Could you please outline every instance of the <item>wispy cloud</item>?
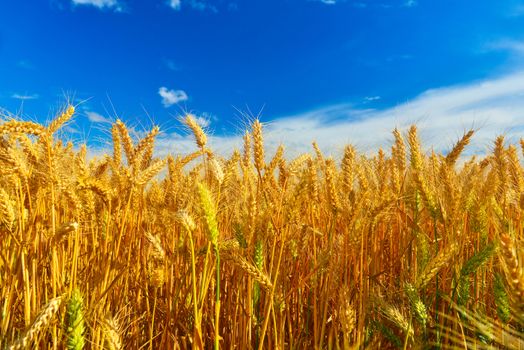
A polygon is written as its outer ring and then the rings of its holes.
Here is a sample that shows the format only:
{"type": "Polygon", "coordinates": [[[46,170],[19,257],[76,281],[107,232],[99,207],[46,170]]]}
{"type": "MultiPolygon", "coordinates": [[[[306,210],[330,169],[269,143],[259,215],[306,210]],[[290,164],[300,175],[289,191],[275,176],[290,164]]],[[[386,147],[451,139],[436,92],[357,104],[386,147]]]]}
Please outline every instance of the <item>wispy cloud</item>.
{"type": "MultiPolygon", "coordinates": [[[[281,142],[286,146],[288,156],[293,156],[306,151],[311,151],[311,141],[316,140],[324,152],[339,155],[344,144],[352,143],[363,151],[375,151],[380,147],[389,147],[392,140],[391,132],[396,126],[405,131],[412,123],[417,123],[424,143],[438,151],[446,151],[461,135],[463,131],[472,127],[478,130],[466,152],[482,154],[490,148],[495,137],[501,133],[516,141],[524,129],[524,70],[504,76],[467,84],[428,90],[409,102],[393,107],[381,110],[364,110],[356,108],[351,104],[338,104],[276,119],[266,125],[264,138],[270,154],[281,142]]],[[[159,150],[164,153],[171,152],[194,152],[195,146],[191,136],[167,135],[159,142],[159,150]]],[[[242,147],[241,135],[225,136],[209,136],[209,142],[212,148],[226,155],[236,147],[242,147]]]]}
{"type": "Polygon", "coordinates": [[[160,95],[162,99],[162,103],[166,108],[178,103],[184,101],[188,100],[188,96],[185,91],[181,90],[169,90],[168,88],[164,87],[160,87],[158,91],[159,96],[160,95]]]}
{"type": "Polygon", "coordinates": [[[72,0],[73,5],[85,5],[92,6],[96,7],[100,9],[112,9],[116,11],[122,11],[123,7],[121,3],[117,0],[72,0]]]}
{"type": "Polygon", "coordinates": [[[11,95],[11,98],[21,100],[31,100],[39,98],[39,95],[37,94],[20,94],[16,93],[11,95]]]}
{"type": "Polygon", "coordinates": [[[176,10],[180,10],[181,6],[181,0],[170,0],[166,3],[173,9],[176,10]]]}
{"type": "Polygon", "coordinates": [[[203,11],[210,11],[215,13],[219,12],[218,11],[217,7],[205,1],[201,0],[184,0],[182,3],[182,0],[168,0],[167,5],[173,9],[179,11],[182,7],[186,6],[196,10],[203,11]]]}
{"type": "Polygon", "coordinates": [[[215,6],[208,3],[204,1],[196,0],[188,0],[188,3],[193,9],[201,11],[210,11],[216,13],[218,12],[218,10],[215,6]]]}
{"type": "MultiPolygon", "coordinates": [[[[384,1],[385,2],[375,1],[362,0],[358,1],[354,1],[350,4],[355,8],[362,9],[368,9],[366,8],[375,9],[384,9],[384,10],[400,8],[410,8],[418,6],[418,0],[402,0],[398,2],[393,3],[384,1]]],[[[340,0],[318,0],[326,3],[333,4],[343,2],[340,0]]]]}
{"type": "Polygon", "coordinates": [[[418,5],[418,1],[416,0],[406,0],[403,5],[404,7],[408,7],[408,8],[417,6],[418,5]]]}
{"type": "Polygon", "coordinates": [[[88,120],[94,123],[111,123],[111,120],[108,118],[96,112],[90,111],[88,111],[84,113],[87,116],[88,120]]]}
{"type": "Polygon", "coordinates": [[[506,39],[501,39],[497,41],[491,42],[487,44],[487,49],[490,50],[503,50],[520,55],[524,55],[524,40],[519,40],[504,38],[506,39]]]}
{"type": "Polygon", "coordinates": [[[370,102],[378,100],[382,99],[381,98],[381,96],[377,96],[379,95],[375,96],[368,96],[364,97],[364,101],[366,102],[370,102]]]}
{"type": "Polygon", "coordinates": [[[61,129],[67,133],[70,134],[80,134],[81,132],[76,128],[69,125],[64,125],[61,129]]]}

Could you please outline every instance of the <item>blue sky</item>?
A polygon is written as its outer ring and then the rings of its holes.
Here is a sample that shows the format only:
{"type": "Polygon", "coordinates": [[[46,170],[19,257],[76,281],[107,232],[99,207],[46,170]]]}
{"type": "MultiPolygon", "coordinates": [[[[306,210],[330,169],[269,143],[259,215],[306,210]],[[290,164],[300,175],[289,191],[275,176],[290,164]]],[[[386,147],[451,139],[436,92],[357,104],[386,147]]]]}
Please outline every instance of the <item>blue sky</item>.
{"type": "Polygon", "coordinates": [[[524,124],[524,1],[386,0],[382,1],[320,0],[147,0],[22,0],[0,2],[0,107],[23,118],[47,121],[68,98],[79,105],[78,115],[67,129],[75,140],[92,140],[106,133],[110,121],[118,116],[140,130],[154,123],[165,129],[159,144],[161,152],[185,152],[194,147],[175,117],[186,111],[196,114],[213,135],[212,141],[217,148],[228,150],[238,144],[238,134],[244,126],[243,112],[261,113],[261,119],[267,123],[268,143],[273,146],[284,141],[292,152],[303,151],[314,138],[328,151],[336,151],[342,143],[351,142],[364,149],[384,146],[393,127],[418,122],[428,142],[442,148],[449,146],[468,127],[479,127],[478,149],[486,148],[491,137],[498,133],[516,136],[524,124]]]}

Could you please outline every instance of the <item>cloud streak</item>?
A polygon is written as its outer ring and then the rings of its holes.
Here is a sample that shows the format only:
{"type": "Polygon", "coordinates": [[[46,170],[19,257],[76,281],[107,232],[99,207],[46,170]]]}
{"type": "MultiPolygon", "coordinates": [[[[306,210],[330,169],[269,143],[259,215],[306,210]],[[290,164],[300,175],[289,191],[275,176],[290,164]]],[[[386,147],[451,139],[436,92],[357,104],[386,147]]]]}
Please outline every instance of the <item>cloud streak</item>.
{"type": "Polygon", "coordinates": [[[21,100],[29,100],[38,99],[39,97],[39,95],[37,94],[20,94],[16,93],[12,95],[11,94],[11,98],[21,100]]]}
{"type": "Polygon", "coordinates": [[[364,97],[365,104],[366,103],[367,103],[379,100],[381,99],[381,96],[375,95],[377,96],[368,96],[364,97]]]}
{"type": "Polygon", "coordinates": [[[487,45],[489,50],[500,50],[509,51],[515,54],[522,55],[524,55],[524,41],[521,41],[513,39],[502,39],[495,42],[490,43],[487,45]]]}
{"type": "Polygon", "coordinates": [[[122,6],[118,0],[72,0],[73,5],[83,5],[92,6],[101,9],[113,9],[117,11],[121,11],[122,10],[122,6]]]}
{"type": "Polygon", "coordinates": [[[168,6],[177,11],[181,10],[181,8],[187,6],[195,10],[201,11],[205,11],[207,10],[217,14],[218,10],[215,6],[210,4],[207,2],[200,0],[184,0],[184,2],[181,1],[183,0],[168,0],[167,3],[168,6]]]}
{"type": "Polygon", "coordinates": [[[111,120],[96,112],[90,111],[86,111],[85,114],[90,122],[95,123],[111,123],[111,120]]]}
{"type": "MultiPolygon", "coordinates": [[[[504,134],[515,142],[524,128],[524,70],[508,75],[467,84],[429,90],[419,95],[409,102],[381,110],[361,109],[351,104],[338,104],[276,119],[265,125],[265,142],[268,147],[268,156],[282,142],[285,146],[289,157],[311,151],[311,143],[314,139],[327,154],[340,155],[344,145],[349,143],[353,144],[362,151],[375,151],[380,147],[389,148],[393,139],[391,132],[396,126],[405,131],[412,124],[417,123],[424,143],[438,151],[447,151],[465,130],[472,128],[477,130],[472,142],[465,154],[483,154],[490,148],[496,135],[504,134]]],[[[171,134],[159,140],[159,152],[165,154],[170,152],[183,153],[194,151],[195,146],[191,135],[185,136],[171,134]]],[[[242,144],[241,135],[221,136],[210,135],[208,139],[211,147],[220,153],[229,154],[235,147],[240,148],[242,144]]]]}
{"type": "Polygon", "coordinates": [[[207,10],[217,14],[218,10],[214,5],[212,5],[207,3],[203,1],[195,0],[188,0],[188,3],[193,9],[201,11],[205,11],[207,10]]]}
{"type": "Polygon", "coordinates": [[[404,3],[404,7],[408,7],[408,8],[417,6],[418,4],[419,3],[415,0],[406,0],[404,3]]]}

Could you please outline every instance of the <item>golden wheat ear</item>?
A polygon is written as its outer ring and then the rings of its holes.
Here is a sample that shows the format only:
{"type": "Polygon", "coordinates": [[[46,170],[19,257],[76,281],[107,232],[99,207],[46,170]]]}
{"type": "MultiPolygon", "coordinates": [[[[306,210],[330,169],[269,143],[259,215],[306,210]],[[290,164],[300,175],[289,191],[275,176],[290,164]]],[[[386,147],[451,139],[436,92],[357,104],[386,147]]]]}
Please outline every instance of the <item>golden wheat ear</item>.
{"type": "Polygon", "coordinates": [[[102,323],[102,329],[104,337],[104,350],[123,350],[122,331],[122,327],[114,317],[107,317],[102,323]]]}
{"type": "Polygon", "coordinates": [[[186,124],[191,130],[194,134],[197,146],[201,149],[205,149],[207,142],[207,137],[201,126],[197,122],[195,117],[191,114],[187,114],[185,119],[184,120],[186,124]]]}
{"type": "Polygon", "coordinates": [[[12,344],[6,347],[9,350],[18,350],[25,349],[34,342],[37,338],[38,334],[46,328],[49,324],[57,312],[63,300],[64,296],[62,295],[51,300],[41,311],[37,316],[28,330],[12,344]]]}
{"type": "Polygon", "coordinates": [[[265,167],[265,160],[264,145],[263,136],[262,125],[258,119],[252,124],[253,146],[253,156],[256,170],[261,174],[265,167]]]}
{"type": "Polygon", "coordinates": [[[50,123],[47,129],[48,133],[51,134],[55,133],[58,129],[65,125],[72,117],[75,112],[75,108],[71,105],[69,105],[61,114],[50,123]]]}
{"type": "Polygon", "coordinates": [[[2,225],[10,231],[11,231],[16,218],[16,214],[13,202],[7,192],[2,188],[0,188],[0,225],[2,225]]]}
{"type": "Polygon", "coordinates": [[[150,165],[153,155],[155,140],[158,135],[160,131],[159,127],[155,126],[142,140],[140,140],[134,151],[134,155],[137,166],[141,169],[146,169],[150,165]]]}
{"type": "Polygon", "coordinates": [[[124,147],[125,154],[127,159],[128,166],[133,166],[135,153],[134,152],[134,145],[133,141],[125,124],[119,119],[115,122],[115,124],[118,129],[120,136],[120,138],[124,147]]]}
{"type": "Polygon", "coordinates": [[[423,289],[437,274],[454,256],[458,250],[457,244],[450,244],[439,252],[432,260],[428,262],[421,274],[417,278],[415,286],[417,290],[423,289]]]}
{"type": "Polygon", "coordinates": [[[445,162],[449,167],[453,167],[458,159],[462,153],[465,147],[469,144],[474,133],[474,130],[469,130],[468,132],[463,135],[463,136],[456,144],[453,148],[447,155],[445,159],[445,162]]]}
{"type": "Polygon", "coordinates": [[[507,280],[510,286],[509,293],[516,307],[520,309],[524,309],[524,277],[522,271],[522,266],[517,255],[516,245],[512,238],[507,234],[505,233],[500,235],[501,252],[501,256],[507,280]]]}
{"type": "Polygon", "coordinates": [[[38,136],[43,134],[46,132],[46,128],[39,124],[32,122],[25,122],[13,120],[9,120],[11,121],[6,122],[0,126],[0,135],[6,134],[19,133],[28,134],[38,136]]]}
{"type": "Polygon", "coordinates": [[[259,283],[261,287],[268,291],[271,291],[273,284],[269,276],[262,271],[256,266],[250,263],[243,257],[237,252],[229,250],[222,250],[221,253],[224,259],[232,261],[236,265],[245,272],[252,277],[259,283]]]}

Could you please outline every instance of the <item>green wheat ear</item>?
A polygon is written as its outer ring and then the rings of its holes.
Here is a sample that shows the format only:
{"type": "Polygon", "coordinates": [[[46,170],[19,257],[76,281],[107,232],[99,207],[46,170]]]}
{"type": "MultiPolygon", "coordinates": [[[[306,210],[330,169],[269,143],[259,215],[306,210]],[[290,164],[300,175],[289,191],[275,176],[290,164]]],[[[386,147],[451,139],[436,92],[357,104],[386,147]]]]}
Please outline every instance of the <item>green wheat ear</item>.
{"type": "Polygon", "coordinates": [[[502,277],[496,273],[494,281],[494,291],[495,303],[497,307],[497,315],[504,323],[508,323],[511,316],[511,312],[509,299],[506,291],[502,277]]]}
{"type": "Polygon", "coordinates": [[[83,297],[78,289],[74,289],[67,304],[66,313],[66,348],[69,350],[80,350],[84,348],[85,343],[84,334],[85,330],[83,308],[83,297]]]}
{"type": "Polygon", "coordinates": [[[212,195],[206,186],[201,183],[198,183],[198,190],[200,197],[200,203],[203,210],[209,236],[208,237],[214,248],[217,249],[218,247],[218,226],[216,218],[216,209],[212,199],[212,195]]]}
{"type": "Polygon", "coordinates": [[[470,290],[471,282],[469,277],[465,275],[465,277],[460,278],[457,287],[457,305],[463,307],[461,306],[465,306],[470,297],[470,290]]]}
{"type": "Polygon", "coordinates": [[[496,251],[497,247],[492,243],[486,245],[483,249],[479,251],[468,260],[463,266],[461,272],[461,276],[464,277],[468,276],[474,273],[482,266],[493,256],[496,251]]]}
{"type": "Polygon", "coordinates": [[[410,302],[412,312],[419,323],[424,327],[425,327],[428,319],[428,315],[426,306],[421,299],[418,292],[412,284],[406,282],[405,287],[405,292],[410,302]]]}
{"type": "Polygon", "coordinates": [[[461,270],[457,286],[457,294],[458,292],[457,304],[460,306],[465,306],[470,296],[470,289],[471,283],[470,276],[476,273],[478,269],[488,262],[491,257],[495,254],[497,248],[492,242],[480,250],[464,263],[461,270]]]}

